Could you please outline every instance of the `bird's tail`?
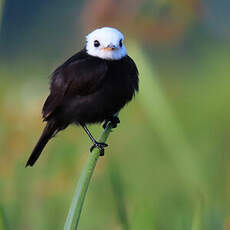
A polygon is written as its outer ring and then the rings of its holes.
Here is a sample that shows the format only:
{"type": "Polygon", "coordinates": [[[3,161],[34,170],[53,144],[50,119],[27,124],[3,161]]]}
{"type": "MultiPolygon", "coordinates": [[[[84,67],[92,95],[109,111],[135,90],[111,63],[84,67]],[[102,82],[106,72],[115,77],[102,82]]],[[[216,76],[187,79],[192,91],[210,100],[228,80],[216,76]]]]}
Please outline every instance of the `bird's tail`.
{"type": "Polygon", "coordinates": [[[26,164],[26,168],[27,166],[31,166],[31,168],[39,157],[42,151],[50,139],[53,137],[57,130],[57,128],[54,121],[48,121],[45,127],[39,140],[33,150],[26,164]]]}

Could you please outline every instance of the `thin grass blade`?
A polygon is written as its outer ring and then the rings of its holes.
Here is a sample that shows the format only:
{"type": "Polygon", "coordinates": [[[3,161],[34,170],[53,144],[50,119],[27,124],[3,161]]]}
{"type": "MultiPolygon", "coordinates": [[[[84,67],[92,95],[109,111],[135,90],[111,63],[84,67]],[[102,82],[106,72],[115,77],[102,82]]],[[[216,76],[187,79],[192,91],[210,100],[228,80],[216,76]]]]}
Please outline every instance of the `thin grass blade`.
{"type": "MultiPolygon", "coordinates": [[[[79,222],[82,209],[86,195],[90,181],[92,177],[96,164],[100,155],[100,151],[96,148],[95,148],[90,155],[86,164],[82,172],[79,180],[77,184],[72,202],[66,220],[64,227],[64,230],[69,230],[73,229],[74,223],[75,221],[75,230],[77,230],[79,222]]],[[[109,123],[104,131],[98,141],[101,142],[106,142],[107,139],[112,129],[111,124],[109,123]]]]}

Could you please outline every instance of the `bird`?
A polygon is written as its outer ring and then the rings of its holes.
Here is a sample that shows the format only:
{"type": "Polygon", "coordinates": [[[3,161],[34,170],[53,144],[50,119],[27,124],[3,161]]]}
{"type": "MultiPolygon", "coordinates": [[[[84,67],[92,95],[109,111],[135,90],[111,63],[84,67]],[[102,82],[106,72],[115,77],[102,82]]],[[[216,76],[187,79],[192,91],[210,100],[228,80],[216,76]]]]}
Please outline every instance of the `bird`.
{"type": "Polygon", "coordinates": [[[50,82],[50,93],[45,101],[42,110],[43,120],[46,124],[41,135],[30,156],[25,167],[34,165],[49,140],[55,136],[59,132],[72,124],[82,127],[93,143],[90,152],[95,147],[100,150],[100,155],[104,156],[104,148],[108,146],[106,143],[97,142],[88,129],[87,124],[100,124],[104,122],[104,129],[109,121],[114,129],[120,121],[118,117],[118,113],[126,104],[132,100],[139,87],[139,76],[137,66],[131,57],[127,54],[124,42],[124,35],[117,29],[110,27],[103,27],[96,29],[87,35],[83,49],[68,59],[61,65],[55,69],[51,75],[50,82]]]}

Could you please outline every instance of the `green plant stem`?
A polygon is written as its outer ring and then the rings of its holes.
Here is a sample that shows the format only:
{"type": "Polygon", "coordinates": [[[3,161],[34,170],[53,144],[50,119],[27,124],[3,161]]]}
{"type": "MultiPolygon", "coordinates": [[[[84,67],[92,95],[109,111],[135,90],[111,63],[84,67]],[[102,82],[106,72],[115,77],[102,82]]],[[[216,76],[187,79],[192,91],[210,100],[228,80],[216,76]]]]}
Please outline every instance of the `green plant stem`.
{"type": "MultiPolygon", "coordinates": [[[[71,229],[73,225],[74,219],[76,219],[75,228],[75,230],[78,228],[79,221],[86,194],[88,189],[89,184],[95,168],[97,162],[100,155],[100,153],[99,149],[95,148],[94,149],[90,155],[86,164],[83,170],[82,171],[80,178],[77,184],[72,202],[69,211],[64,227],[64,230],[71,230],[71,229]]],[[[101,142],[106,142],[107,139],[109,135],[112,130],[111,124],[109,123],[104,131],[98,141],[101,142]]]]}
{"type": "Polygon", "coordinates": [[[204,188],[205,186],[204,179],[201,172],[200,173],[201,166],[199,166],[199,162],[196,157],[198,155],[191,145],[187,138],[179,121],[174,113],[162,88],[157,75],[154,71],[153,64],[149,62],[150,58],[148,58],[139,45],[134,41],[131,44],[130,49],[133,57],[136,63],[139,68],[139,72],[141,80],[140,83],[140,92],[138,96],[142,106],[146,112],[145,114],[149,117],[150,124],[152,128],[156,130],[160,137],[171,158],[187,186],[188,190],[192,188],[204,188]]]}

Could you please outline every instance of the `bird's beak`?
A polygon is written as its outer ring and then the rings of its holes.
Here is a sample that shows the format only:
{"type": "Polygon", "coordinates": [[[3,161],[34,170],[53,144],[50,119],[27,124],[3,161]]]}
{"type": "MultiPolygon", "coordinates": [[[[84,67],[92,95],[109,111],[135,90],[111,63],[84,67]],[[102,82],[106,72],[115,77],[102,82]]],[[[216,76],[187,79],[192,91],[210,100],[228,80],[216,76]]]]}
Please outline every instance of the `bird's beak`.
{"type": "Polygon", "coordinates": [[[103,49],[107,51],[111,51],[117,49],[117,47],[115,45],[111,44],[110,43],[107,47],[103,48],[103,49]]]}

